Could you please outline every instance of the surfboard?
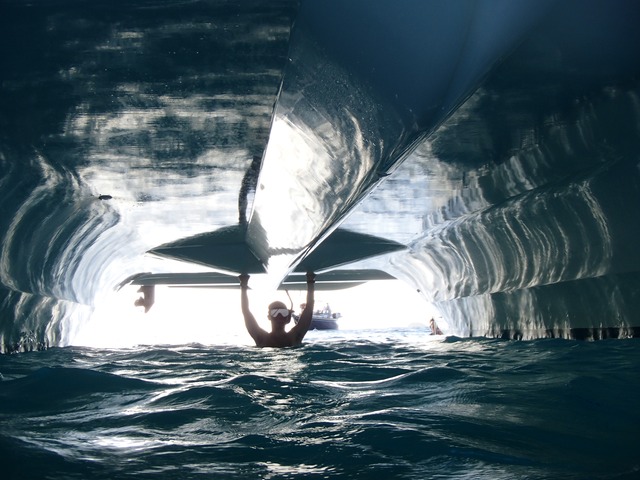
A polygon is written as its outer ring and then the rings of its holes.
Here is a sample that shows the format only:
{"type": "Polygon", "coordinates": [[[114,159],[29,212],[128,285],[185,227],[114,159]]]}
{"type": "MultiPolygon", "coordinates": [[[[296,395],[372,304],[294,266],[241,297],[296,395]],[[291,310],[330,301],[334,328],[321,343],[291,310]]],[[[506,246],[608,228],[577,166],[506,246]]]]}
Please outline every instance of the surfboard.
{"type": "MultiPolygon", "coordinates": [[[[219,272],[186,272],[182,273],[143,273],[129,278],[128,284],[144,286],[159,285],[166,285],[176,287],[209,288],[223,288],[236,289],[240,288],[238,276],[219,272]]],[[[353,287],[370,281],[395,279],[395,277],[383,271],[374,269],[339,269],[317,274],[315,282],[316,290],[338,290],[353,287]]],[[[306,275],[301,273],[292,273],[283,280],[278,288],[280,290],[306,290],[306,275]]]]}

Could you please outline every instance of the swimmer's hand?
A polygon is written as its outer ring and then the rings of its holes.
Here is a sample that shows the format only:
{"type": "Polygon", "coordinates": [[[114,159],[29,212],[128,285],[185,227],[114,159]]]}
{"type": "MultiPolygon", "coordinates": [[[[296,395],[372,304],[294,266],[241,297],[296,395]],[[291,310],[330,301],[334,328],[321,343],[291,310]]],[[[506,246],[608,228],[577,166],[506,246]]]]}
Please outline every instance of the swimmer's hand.
{"type": "Polygon", "coordinates": [[[247,274],[242,274],[238,277],[239,279],[241,288],[246,288],[248,287],[248,283],[250,276],[247,274]]]}
{"type": "Polygon", "coordinates": [[[308,284],[311,283],[315,283],[315,279],[316,275],[315,273],[310,271],[306,273],[306,279],[308,284]]]}

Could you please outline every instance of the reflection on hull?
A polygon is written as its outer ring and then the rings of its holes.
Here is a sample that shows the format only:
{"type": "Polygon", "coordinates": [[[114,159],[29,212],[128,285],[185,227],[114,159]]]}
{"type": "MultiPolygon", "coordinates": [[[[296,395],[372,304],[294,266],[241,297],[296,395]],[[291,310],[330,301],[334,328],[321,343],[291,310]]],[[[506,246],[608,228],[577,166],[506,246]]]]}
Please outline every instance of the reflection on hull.
{"type": "Polygon", "coordinates": [[[459,336],[489,336],[514,339],[555,338],[597,339],[639,337],[640,331],[638,324],[638,293],[640,289],[640,278],[637,273],[621,275],[614,275],[506,292],[466,297],[446,302],[440,302],[436,304],[459,336]]]}
{"type": "Polygon", "coordinates": [[[511,0],[450,2],[371,0],[200,2],[133,2],[115,11],[109,2],[64,0],[52,8],[46,3],[4,2],[0,8],[1,44],[24,46],[19,50],[3,49],[3,76],[0,91],[0,348],[3,352],[69,344],[96,303],[106,301],[120,283],[138,273],[198,272],[204,268],[155,258],[145,252],[189,238],[201,238],[241,221],[243,242],[256,270],[266,270],[276,283],[328,253],[321,247],[337,228],[372,236],[401,247],[352,268],[384,270],[419,290],[440,309],[444,333],[519,338],[637,336],[640,323],[640,213],[640,11],[635,0],[511,0]]]}
{"type": "Polygon", "coordinates": [[[639,20],[640,11],[632,2],[614,2],[615,9],[602,2],[559,2],[551,18],[540,24],[507,60],[493,71],[473,95],[413,152],[387,183],[382,185],[344,224],[345,228],[362,229],[377,235],[389,228],[384,222],[393,219],[397,234],[409,247],[409,253],[396,255],[376,265],[418,288],[438,307],[447,325],[447,333],[463,336],[598,338],[638,336],[640,323],[640,253],[635,246],[640,235],[640,163],[640,75],[639,36],[630,23],[639,20]],[[410,198],[402,198],[397,190],[401,185],[415,192],[410,198]],[[394,215],[385,215],[379,207],[394,204],[394,215]],[[583,22],[574,30],[564,21],[583,22]]]}

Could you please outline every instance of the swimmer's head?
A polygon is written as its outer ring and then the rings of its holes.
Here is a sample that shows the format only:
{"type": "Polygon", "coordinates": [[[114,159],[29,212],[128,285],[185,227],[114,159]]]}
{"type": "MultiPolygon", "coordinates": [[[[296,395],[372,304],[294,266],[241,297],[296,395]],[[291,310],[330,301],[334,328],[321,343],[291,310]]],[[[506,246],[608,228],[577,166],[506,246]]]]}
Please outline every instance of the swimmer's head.
{"type": "Polygon", "coordinates": [[[281,322],[286,324],[290,322],[291,318],[291,312],[284,303],[279,301],[275,301],[270,304],[268,308],[268,315],[269,320],[281,322]]]}

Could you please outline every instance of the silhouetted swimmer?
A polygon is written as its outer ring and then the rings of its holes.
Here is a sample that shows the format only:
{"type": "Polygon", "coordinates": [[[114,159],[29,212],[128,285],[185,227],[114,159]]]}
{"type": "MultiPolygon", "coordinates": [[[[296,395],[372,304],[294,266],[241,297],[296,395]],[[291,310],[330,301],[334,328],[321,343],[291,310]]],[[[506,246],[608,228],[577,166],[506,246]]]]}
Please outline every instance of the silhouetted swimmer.
{"type": "Polygon", "coordinates": [[[241,306],[246,328],[258,347],[287,347],[300,345],[311,324],[313,314],[315,281],[315,273],[308,271],[306,275],[307,283],[307,296],[306,305],[296,325],[286,332],[285,327],[291,320],[292,311],[283,303],[279,301],[272,302],[269,306],[267,316],[271,323],[271,332],[267,332],[259,326],[254,316],[250,311],[247,291],[249,276],[244,274],[239,276],[241,288],[241,306]]]}
{"type": "Polygon", "coordinates": [[[431,335],[440,335],[444,334],[442,332],[437,325],[434,319],[435,318],[431,318],[430,323],[431,335]]]}
{"type": "Polygon", "coordinates": [[[142,285],[138,291],[142,293],[142,296],[135,300],[134,304],[137,308],[137,306],[143,306],[145,310],[145,313],[147,313],[153,305],[155,301],[155,285],[142,285]]]}

